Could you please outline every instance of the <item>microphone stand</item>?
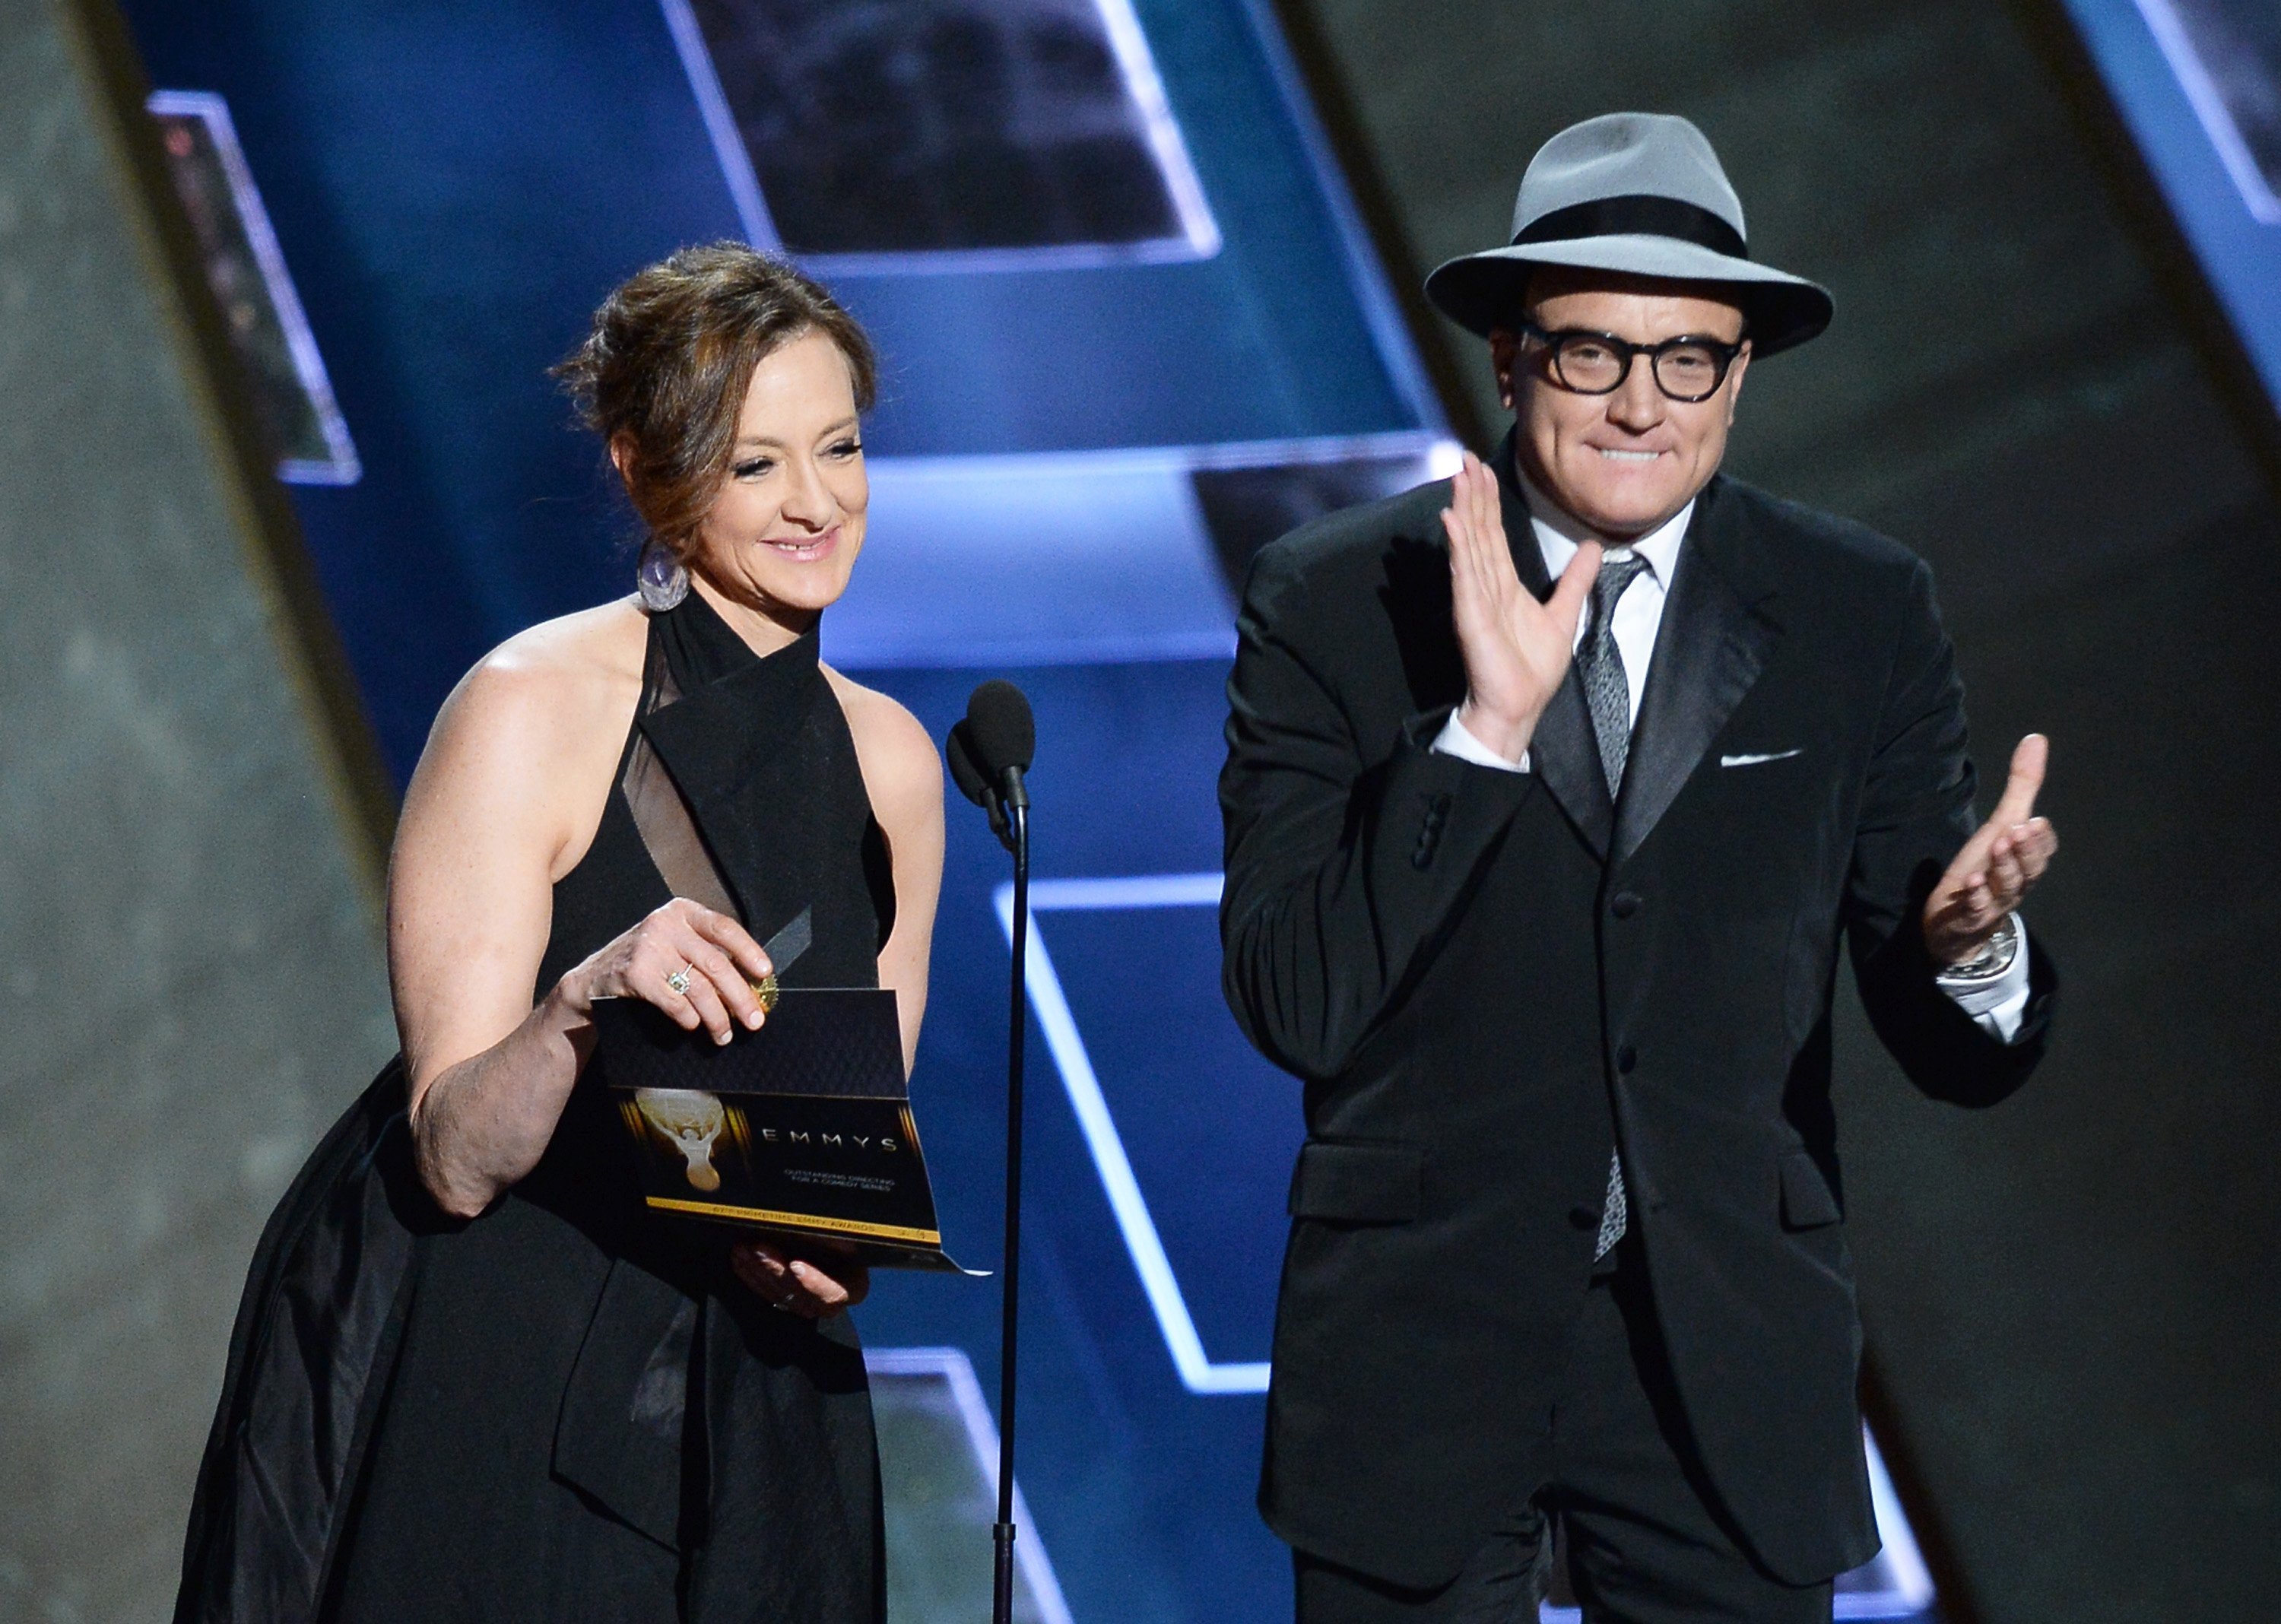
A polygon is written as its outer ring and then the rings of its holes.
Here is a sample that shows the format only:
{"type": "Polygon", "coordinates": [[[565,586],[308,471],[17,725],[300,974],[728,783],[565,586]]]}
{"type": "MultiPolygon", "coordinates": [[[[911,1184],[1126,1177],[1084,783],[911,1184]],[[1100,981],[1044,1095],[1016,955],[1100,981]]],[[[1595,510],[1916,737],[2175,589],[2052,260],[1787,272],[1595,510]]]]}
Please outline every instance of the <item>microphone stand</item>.
{"type": "Polygon", "coordinates": [[[1004,1258],[1001,1298],[1000,1450],[995,1527],[993,1624],[1010,1624],[1013,1619],[1015,1453],[1025,1045],[1026,1032],[1026,957],[1029,869],[1028,800],[1017,769],[1010,769],[1001,801],[1006,827],[1001,835],[1014,858],[1009,1016],[1004,1258]]]}

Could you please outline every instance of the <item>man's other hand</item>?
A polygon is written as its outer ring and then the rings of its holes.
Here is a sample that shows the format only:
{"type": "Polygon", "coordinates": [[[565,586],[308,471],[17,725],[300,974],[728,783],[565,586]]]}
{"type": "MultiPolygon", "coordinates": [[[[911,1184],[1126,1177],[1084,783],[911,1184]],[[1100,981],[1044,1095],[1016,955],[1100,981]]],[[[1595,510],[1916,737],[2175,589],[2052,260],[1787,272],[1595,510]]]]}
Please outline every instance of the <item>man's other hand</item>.
{"type": "Polygon", "coordinates": [[[1458,718],[1479,743],[1517,763],[1526,753],[1535,725],[1563,679],[1572,659],[1579,621],[1600,567],[1601,548],[1594,542],[1580,546],[1547,602],[1541,605],[1519,580],[1502,522],[1498,483],[1495,474],[1468,452],[1451,483],[1451,504],[1440,514],[1449,538],[1455,629],[1467,678],[1467,694],[1458,718]]]}
{"type": "Polygon", "coordinates": [[[2049,741],[2040,734],[2029,734],[2015,746],[2004,793],[1993,815],[1962,847],[1929,897],[1922,916],[1923,937],[1931,957],[1940,965],[1960,964],[1976,955],[2043,875],[2057,849],[2057,837],[2049,819],[2034,815],[2034,803],[2045,777],[2049,741]]]}

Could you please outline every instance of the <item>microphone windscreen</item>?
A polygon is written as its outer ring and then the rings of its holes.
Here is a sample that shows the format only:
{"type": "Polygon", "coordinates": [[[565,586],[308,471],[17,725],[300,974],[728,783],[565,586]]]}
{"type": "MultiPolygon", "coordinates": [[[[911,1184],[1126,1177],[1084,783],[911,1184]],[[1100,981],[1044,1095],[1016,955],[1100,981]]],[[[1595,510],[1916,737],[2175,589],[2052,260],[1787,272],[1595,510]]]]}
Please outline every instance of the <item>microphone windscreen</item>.
{"type": "Polygon", "coordinates": [[[962,793],[976,805],[986,805],[987,782],[977,763],[969,738],[968,723],[962,721],[952,726],[946,742],[946,759],[953,780],[962,793]]]}
{"type": "Polygon", "coordinates": [[[1033,758],[1035,741],[1034,720],[1030,704],[1019,688],[1004,679],[994,679],[979,685],[970,696],[965,723],[975,763],[994,784],[1009,767],[1028,770],[1033,758]]]}

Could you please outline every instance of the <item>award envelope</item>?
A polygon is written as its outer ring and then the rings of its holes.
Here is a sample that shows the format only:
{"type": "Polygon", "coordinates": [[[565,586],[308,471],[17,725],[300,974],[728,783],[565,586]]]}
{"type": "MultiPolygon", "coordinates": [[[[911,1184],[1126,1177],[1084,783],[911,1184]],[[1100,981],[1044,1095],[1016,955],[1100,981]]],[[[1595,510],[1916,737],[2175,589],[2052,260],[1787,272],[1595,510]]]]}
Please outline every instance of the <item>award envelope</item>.
{"type": "Polygon", "coordinates": [[[599,1055],[635,1146],[642,1189],[649,1209],[853,1243],[861,1259],[876,1265],[968,1273],[942,1252],[938,1217],[909,1100],[895,994],[885,988],[789,988],[777,991],[763,1027],[717,1046],[704,1030],[684,1031],[653,1005],[626,998],[593,1006],[599,1055]]]}

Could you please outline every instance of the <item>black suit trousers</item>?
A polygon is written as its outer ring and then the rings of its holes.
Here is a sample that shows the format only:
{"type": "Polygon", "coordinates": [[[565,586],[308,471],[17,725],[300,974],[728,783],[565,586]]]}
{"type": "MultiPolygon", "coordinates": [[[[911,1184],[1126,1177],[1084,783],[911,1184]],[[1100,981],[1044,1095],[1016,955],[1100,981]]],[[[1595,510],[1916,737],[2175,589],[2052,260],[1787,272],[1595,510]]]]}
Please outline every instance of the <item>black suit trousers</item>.
{"type": "Polygon", "coordinates": [[[1791,1586],[1773,1578],[1751,1557],[1715,1494],[1689,1432],[1650,1298],[1650,1282],[1634,1237],[1617,1249],[1617,1269],[1594,1277],[1577,1319],[1561,1379],[1533,1450],[1527,1482],[1515,1486],[1515,1504],[1448,1584],[1423,1590],[1396,1586],[1299,1551],[1294,1553],[1297,1624],[1534,1624],[1550,1575],[1555,1528],[1565,1549],[1569,1580],[1588,1624],[1696,1624],[1705,1620],[1758,1624],[1825,1624],[1831,1618],[1832,1584],[1791,1586]]]}

